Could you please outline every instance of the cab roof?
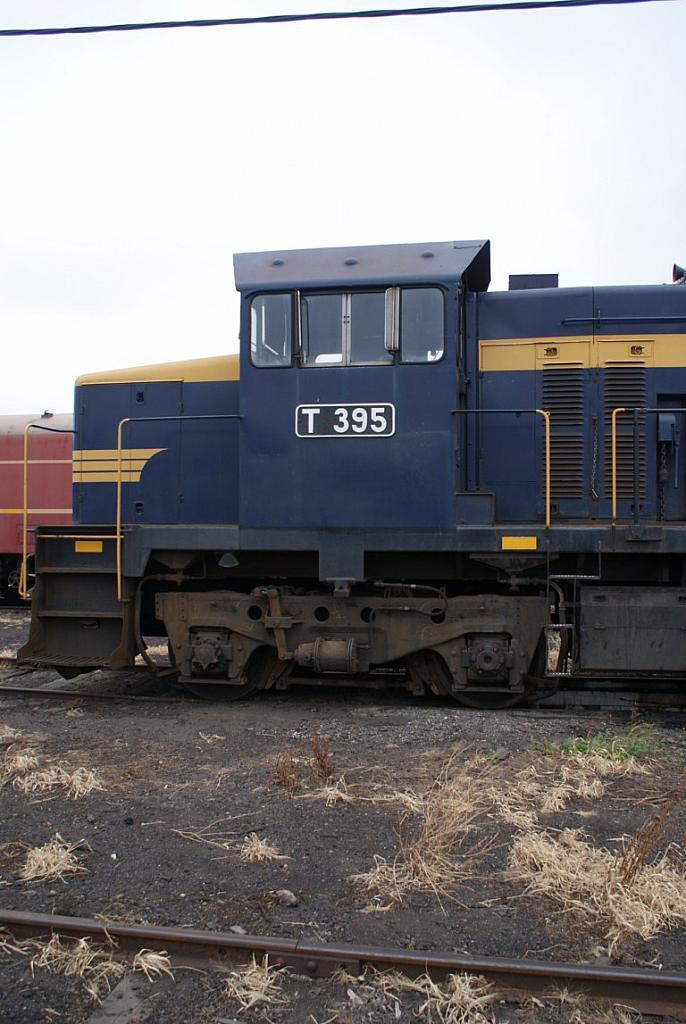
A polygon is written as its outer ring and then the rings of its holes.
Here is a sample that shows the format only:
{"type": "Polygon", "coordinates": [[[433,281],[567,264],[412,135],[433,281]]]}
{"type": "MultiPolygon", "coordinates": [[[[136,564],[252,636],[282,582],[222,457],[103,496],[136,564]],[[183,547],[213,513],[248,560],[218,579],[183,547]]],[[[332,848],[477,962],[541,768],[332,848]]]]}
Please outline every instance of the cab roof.
{"type": "Polygon", "coordinates": [[[469,290],[486,291],[490,282],[490,243],[486,240],[475,240],[308,249],[234,254],[235,287],[241,292],[265,291],[309,287],[384,285],[409,283],[462,281],[469,290]]]}

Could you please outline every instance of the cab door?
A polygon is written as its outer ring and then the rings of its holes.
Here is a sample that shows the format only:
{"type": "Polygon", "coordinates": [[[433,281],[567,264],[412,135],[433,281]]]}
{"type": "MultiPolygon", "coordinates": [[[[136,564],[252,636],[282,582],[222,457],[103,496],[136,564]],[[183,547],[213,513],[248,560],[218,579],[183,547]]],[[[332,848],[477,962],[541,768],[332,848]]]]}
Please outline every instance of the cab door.
{"type": "Polygon", "coordinates": [[[448,287],[410,285],[398,288],[336,289],[254,294],[243,296],[241,389],[240,520],[241,527],[375,530],[455,528],[455,416],[450,414],[456,403],[456,302],[448,287]]]}

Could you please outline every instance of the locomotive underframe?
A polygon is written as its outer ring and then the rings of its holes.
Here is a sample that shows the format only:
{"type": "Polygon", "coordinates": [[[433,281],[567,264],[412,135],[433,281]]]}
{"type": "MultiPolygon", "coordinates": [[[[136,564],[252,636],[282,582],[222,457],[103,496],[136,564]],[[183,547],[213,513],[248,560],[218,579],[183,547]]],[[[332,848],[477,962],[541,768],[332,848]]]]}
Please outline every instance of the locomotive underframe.
{"type": "Polygon", "coordinates": [[[156,596],[156,615],[164,624],[182,681],[216,678],[229,685],[266,687],[274,685],[296,667],[317,673],[352,676],[403,661],[408,662],[414,686],[445,693],[469,690],[524,692],[526,677],[547,618],[545,597],[504,597],[488,595],[450,598],[379,595],[341,598],[332,595],[299,593],[271,586],[258,588],[250,594],[220,590],[205,592],[165,592],[156,596]],[[251,678],[250,663],[256,651],[266,646],[274,653],[273,663],[262,662],[260,679],[251,678]],[[412,662],[412,656],[430,651],[437,655],[434,670],[412,662]]]}
{"type": "MultiPolygon", "coordinates": [[[[497,550],[503,529],[492,529],[477,550],[467,548],[468,529],[433,538],[434,550],[408,549],[413,538],[385,536],[385,550],[372,547],[369,536],[350,534],[344,547],[361,550],[362,578],[322,579],[322,559],[315,538],[263,536],[263,547],[244,548],[245,537],[235,528],[125,528],[123,539],[122,602],[117,599],[116,538],[104,527],[46,527],[37,530],[37,570],[31,636],[20,657],[50,664],[69,674],[97,667],[126,668],[144,648],[143,636],[167,636],[180,678],[247,695],[252,689],[287,685],[297,677],[369,679],[377,671],[392,673],[401,665],[412,690],[448,693],[466,702],[482,693],[494,700],[521,697],[533,676],[548,687],[576,678],[629,676],[680,677],[686,667],[686,555],[682,530],[648,526],[638,542],[634,527],[555,528],[540,537],[543,550],[515,552],[497,550]],[[438,544],[452,540],[452,550],[435,550],[438,544]],[[589,533],[600,542],[590,548],[589,533]]],[[[340,569],[355,567],[341,560],[340,569]]]]}

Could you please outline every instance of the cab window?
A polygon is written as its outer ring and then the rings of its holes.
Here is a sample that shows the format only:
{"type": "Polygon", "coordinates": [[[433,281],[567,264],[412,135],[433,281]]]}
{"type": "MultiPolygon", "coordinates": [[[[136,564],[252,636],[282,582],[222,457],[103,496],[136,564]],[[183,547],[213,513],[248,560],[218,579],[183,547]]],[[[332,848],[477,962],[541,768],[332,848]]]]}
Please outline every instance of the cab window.
{"type": "Polygon", "coordinates": [[[386,345],[386,291],[322,294],[305,294],[301,296],[301,361],[304,366],[364,365],[393,363],[393,354],[386,345]]]}
{"type": "Polygon", "coordinates": [[[350,363],[356,365],[393,363],[393,353],[386,348],[386,292],[363,293],[351,293],[350,300],[350,363]]]}
{"type": "Polygon", "coordinates": [[[283,367],[291,365],[292,357],[293,326],[292,297],[290,293],[260,295],[252,299],[251,307],[251,327],[250,338],[252,363],[259,367],[283,367]]]}
{"type": "Polygon", "coordinates": [[[340,365],[343,361],[343,296],[339,294],[318,294],[301,297],[301,358],[304,365],[311,366],[325,366],[340,365]]]}
{"type": "Polygon", "coordinates": [[[400,348],[401,360],[406,363],[422,363],[438,361],[444,354],[444,304],[443,293],[439,288],[401,288],[400,311],[400,348]]]}

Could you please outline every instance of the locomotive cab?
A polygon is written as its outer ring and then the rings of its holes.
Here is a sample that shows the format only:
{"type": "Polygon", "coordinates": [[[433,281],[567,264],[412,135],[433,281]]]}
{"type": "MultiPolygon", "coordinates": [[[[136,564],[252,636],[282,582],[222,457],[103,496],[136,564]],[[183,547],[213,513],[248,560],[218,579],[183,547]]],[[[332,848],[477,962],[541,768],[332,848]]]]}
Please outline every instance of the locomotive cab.
{"type": "Polygon", "coordinates": [[[350,531],[441,530],[455,526],[459,468],[459,424],[455,415],[462,361],[461,288],[488,286],[488,243],[478,242],[237,255],[235,259],[236,284],[241,292],[241,369],[240,522],[243,529],[307,530],[318,534],[319,578],[364,579],[364,545],[345,543],[350,531]]]}

